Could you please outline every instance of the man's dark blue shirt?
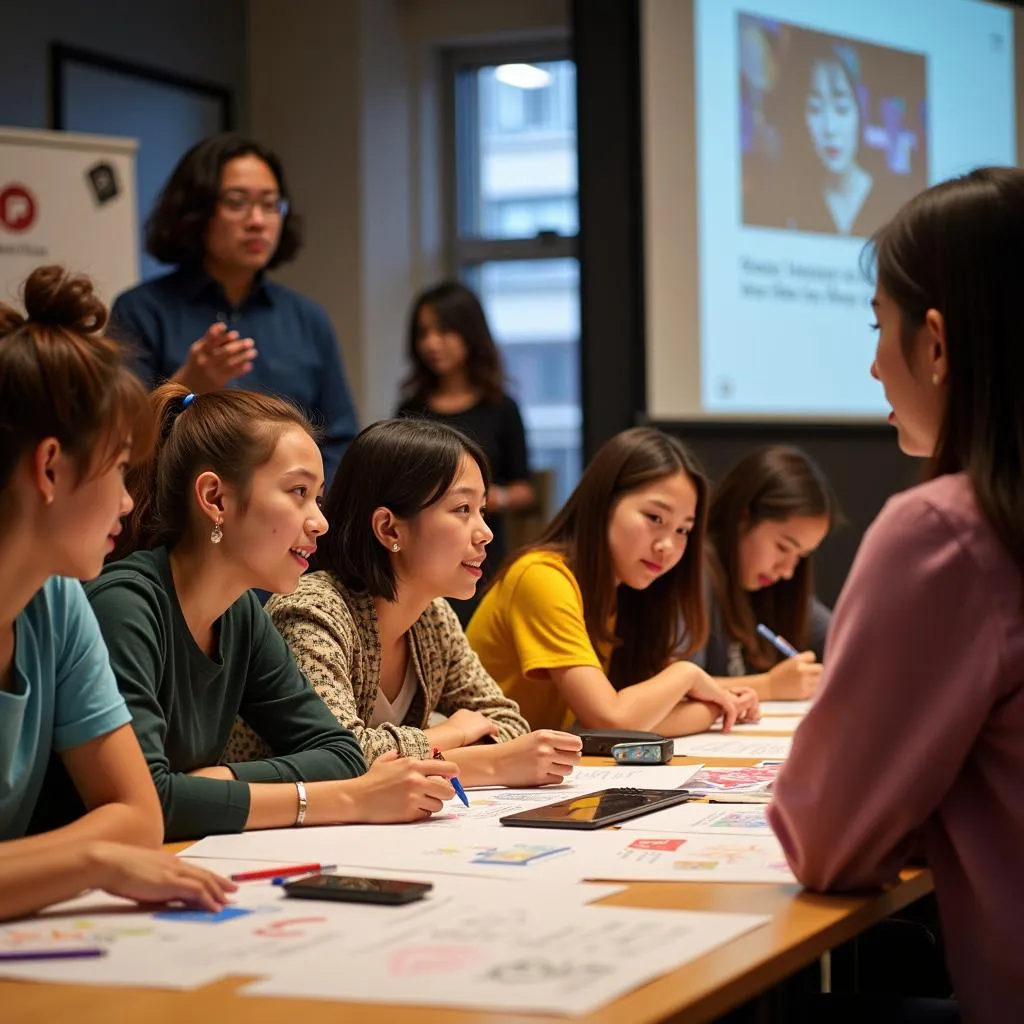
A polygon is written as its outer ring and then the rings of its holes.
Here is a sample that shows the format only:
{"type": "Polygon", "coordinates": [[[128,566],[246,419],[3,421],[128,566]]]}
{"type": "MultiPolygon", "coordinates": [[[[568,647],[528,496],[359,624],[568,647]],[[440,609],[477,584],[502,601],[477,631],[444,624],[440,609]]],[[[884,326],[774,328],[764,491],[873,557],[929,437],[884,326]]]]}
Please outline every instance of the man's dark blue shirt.
{"type": "Polygon", "coordinates": [[[261,275],[249,295],[238,308],[229,303],[220,285],[202,270],[184,268],[137,286],[118,297],[111,312],[111,333],[132,345],[139,375],[151,389],[172,376],[187,360],[190,347],[218,320],[243,337],[252,337],[257,352],[252,371],[233,380],[228,386],[274,394],[294,400],[321,430],[321,448],[328,487],[347,444],[357,433],[356,416],[335,335],[326,312],[318,303],[261,275]]]}

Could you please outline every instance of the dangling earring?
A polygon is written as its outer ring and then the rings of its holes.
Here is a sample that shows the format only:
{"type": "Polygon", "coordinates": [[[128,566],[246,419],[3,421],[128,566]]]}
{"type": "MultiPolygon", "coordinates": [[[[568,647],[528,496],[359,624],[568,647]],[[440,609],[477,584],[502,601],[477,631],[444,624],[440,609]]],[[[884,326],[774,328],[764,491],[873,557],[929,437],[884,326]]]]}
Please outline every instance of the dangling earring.
{"type": "Polygon", "coordinates": [[[933,386],[939,386],[940,382],[940,378],[937,372],[932,375],[932,382],[933,386]]]}
{"type": "Polygon", "coordinates": [[[222,526],[220,520],[218,520],[213,527],[210,536],[211,543],[215,545],[221,543],[223,536],[222,526]]]}
{"type": "Polygon", "coordinates": [[[399,545],[396,541],[392,546],[392,551],[396,553],[399,551],[399,545]]]}

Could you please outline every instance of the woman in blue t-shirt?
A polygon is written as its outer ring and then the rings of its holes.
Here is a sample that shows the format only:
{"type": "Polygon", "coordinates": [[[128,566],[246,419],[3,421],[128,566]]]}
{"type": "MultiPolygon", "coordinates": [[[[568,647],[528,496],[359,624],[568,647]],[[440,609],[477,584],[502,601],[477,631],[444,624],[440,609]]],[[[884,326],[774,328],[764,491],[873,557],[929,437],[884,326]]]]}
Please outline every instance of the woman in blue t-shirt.
{"type": "Polygon", "coordinates": [[[112,673],[97,623],[78,581],[97,575],[132,504],[124,486],[123,470],[151,444],[143,387],[124,365],[120,348],[101,334],[108,314],[86,278],[67,276],[60,267],[42,267],[29,277],[23,289],[27,318],[0,304],[0,919],[21,916],[94,887],[142,902],[180,900],[219,910],[232,884],[156,849],[164,832],[159,802],[112,673]],[[85,805],[85,815],[63,828],[26,837],[32,813],[43,799],[47,765],[53,752],[60,756],[85,805]]]}

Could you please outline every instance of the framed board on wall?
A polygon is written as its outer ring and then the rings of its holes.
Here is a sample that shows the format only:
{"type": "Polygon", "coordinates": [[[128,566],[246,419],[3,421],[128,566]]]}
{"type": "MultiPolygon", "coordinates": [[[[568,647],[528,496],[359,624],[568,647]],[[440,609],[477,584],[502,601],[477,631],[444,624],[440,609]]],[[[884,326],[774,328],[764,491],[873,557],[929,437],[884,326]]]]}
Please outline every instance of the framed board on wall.
{"type": "Polygon", "coordinates": [[[50,49],[51,93],[51,125],[53,129],[132,138],[138,141],[136,172],[137,207],[139,214],[139,265],[141,281],[158,275],[169,269],[145,254],[142,239],[145,221],[171,171],[185,151],[204,137],[234,129],[234,102],[229,88],[54,42],[50,49]]]}

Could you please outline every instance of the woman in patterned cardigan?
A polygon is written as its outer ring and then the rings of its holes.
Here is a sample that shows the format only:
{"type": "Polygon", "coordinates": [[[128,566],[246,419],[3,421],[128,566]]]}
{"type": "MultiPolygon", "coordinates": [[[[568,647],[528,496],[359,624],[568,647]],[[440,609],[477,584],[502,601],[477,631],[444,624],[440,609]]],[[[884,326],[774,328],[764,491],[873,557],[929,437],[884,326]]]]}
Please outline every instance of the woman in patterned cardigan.
{"type": "MultiPolygon", "coordinates": [[[[577,736],[552,730],[530,731],[515,702],[505,697],[469,646],[455,614],[444,597],[467,599],[475,590],[491,533],[483,517],[489,471],[482,451],[460,432],[438,423],[405,419],[379,422],[363,431],[346,452],[327,499],[325,513],[332,526],[311,561],[312,568],[292,594],[275,596],[266,607],[302,669],[339,722],[356,734],[368,762],[384,757],[426,757],[436,748],[458,764],[465,785],[533,786],[560,782],[579,761],[581,742],[577,736]],[[448,717],[438,725],[428,724],[434,711],[448,717]]],[[[240,729],[230,749],[231,758],[260,755],[254,735],[240,729]]]]}

